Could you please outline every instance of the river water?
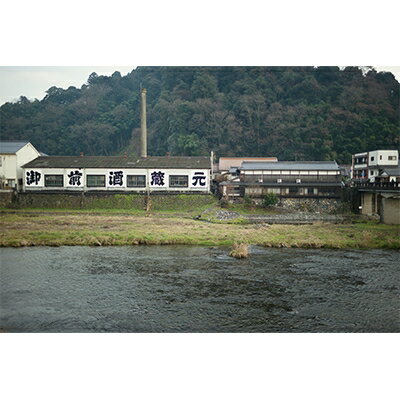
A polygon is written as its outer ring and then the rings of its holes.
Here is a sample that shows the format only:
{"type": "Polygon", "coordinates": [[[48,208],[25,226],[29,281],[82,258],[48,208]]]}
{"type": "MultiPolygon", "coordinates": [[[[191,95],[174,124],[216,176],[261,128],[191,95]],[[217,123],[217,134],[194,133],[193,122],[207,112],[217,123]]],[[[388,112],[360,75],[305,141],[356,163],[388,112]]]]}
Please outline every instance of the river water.
{"type": "Polygon", "coordinates": [[[60,247],[8,248],[0,249],[1,270],[0,297],[0,329],[10,332],[400,332],[399,268],[400,253],[395,251],[316,250],[304,249],[275,249],[251,247],[250,259],[238,260],[228,256],[229,249],[185,246],[137,246],[133,247],[60,247]]]}

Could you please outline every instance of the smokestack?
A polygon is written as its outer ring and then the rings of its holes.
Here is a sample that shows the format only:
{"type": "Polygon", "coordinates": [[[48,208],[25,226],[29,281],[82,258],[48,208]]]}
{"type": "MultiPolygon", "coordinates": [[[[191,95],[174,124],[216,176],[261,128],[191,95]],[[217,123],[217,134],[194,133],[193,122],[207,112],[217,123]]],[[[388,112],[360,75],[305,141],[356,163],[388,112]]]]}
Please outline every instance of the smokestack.
{"type": "Polygon", "coordinates": [[[141,157],[147,157],[147,134],[146,113],[146,90],[144,87],[141,91],[141,151],[140,153],[141,157]]]}

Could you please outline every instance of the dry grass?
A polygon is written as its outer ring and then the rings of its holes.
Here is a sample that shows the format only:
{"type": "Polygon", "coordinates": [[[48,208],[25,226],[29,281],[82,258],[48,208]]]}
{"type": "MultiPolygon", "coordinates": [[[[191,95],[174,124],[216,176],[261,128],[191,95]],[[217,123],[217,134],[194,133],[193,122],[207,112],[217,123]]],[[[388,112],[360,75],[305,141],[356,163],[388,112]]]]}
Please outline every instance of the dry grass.
{"type": "Polygon", "coordinates": [[[320,223],[312,225],[273,225],[264,230],[252,225],[218,223],[213,224],[186,218],[170,216],[166,217],[149,215],[75,215],[45,215],[19,214],[1,214],[0,246],[33,246],[48,245],[52,246],[69,245],[98,245],[177,244],[210,245],[232,245],[236,243],[243,243],[261,245],[271,247],[350,248],[400,248],[399,226],[384,225],[375,223],[353,224],[334,224],[320,223]]]}
{"type": "Polygon", "coordinates": [[[236,258],[240,259],[243,258],[247,258],[249,255],[249,248],[247,244],[243,243],[234,243],[232,247],[232,252],[231,250],[230,256],[236,258]]]}

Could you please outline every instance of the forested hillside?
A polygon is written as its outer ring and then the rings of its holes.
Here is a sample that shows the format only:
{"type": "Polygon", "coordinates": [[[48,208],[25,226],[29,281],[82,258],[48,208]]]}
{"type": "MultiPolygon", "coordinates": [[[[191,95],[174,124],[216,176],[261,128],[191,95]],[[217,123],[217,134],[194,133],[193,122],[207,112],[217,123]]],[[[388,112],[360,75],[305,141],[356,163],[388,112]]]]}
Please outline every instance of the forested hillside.
{"type": "Polygon", "coordinates": [[[139,135],[140,119],[140,86],[147,88],[148,155],[164,155],[167,151],[174,155],[206,155],[213,149],[218,156],[276,156],[281,160],[336,160],[340,163],[350,163],[352,153],[364,151],[399,147],[399,84],[391,73],[378,73],[373,69],[363,74],[358,67],[348,67],[342,70],[336,67],[139,67],[126,76],[116,72],[110,77],[90,75],[87,83],[80,88],[71,87],[65,90],[57,87],[50,88],[43,100],[30,101],[22,96],[18,103],[7,103],[1,106],[1,140],[29,140],[41,151],[51,155],[73,155],[82,152],[88,155],[102,155],[121,154],[125,149],[132,153],[137,147],[131,137],[139,135]]]}

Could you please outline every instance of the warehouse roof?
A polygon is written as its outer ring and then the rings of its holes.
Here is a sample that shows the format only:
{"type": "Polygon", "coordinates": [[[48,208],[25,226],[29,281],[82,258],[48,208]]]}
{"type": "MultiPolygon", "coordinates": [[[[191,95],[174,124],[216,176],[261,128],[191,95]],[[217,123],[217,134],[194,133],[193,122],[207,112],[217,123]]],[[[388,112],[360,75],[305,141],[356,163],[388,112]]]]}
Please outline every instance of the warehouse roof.
{"type": "Polygon", "coordinates": [[[243,162],[276,162],[279,160],[275,157],[220,157],[219,160],[219,170],[222,171],[229,170],[229,168],[234,167],[239,167],[241,166],[243,162]]]}
{"type": "Polygon", "coordinates": [[[24,141],[0,141],[0,153],[3,154],[14,154],[23,147],[30,142],[24,141]]]}
{"type": "Polygon", "coordinates": [[[194,169],[198,168],[205,169],[211,169],[211,164],[210,157],[168,157],[164,156],[160,157],[151,157],[143,158],[119,156],[48,156],[46,157],[39,157],[23,166],[23,168],[189,168],[194,169]]]}
{"type": "Polygon", "coordinates": [[[340,169],[336,162],[337,161],[283,161],[279,162],[270,162],[266,163],[260,162],[243,162],[241,170],[338,170],[340,169]]]}

